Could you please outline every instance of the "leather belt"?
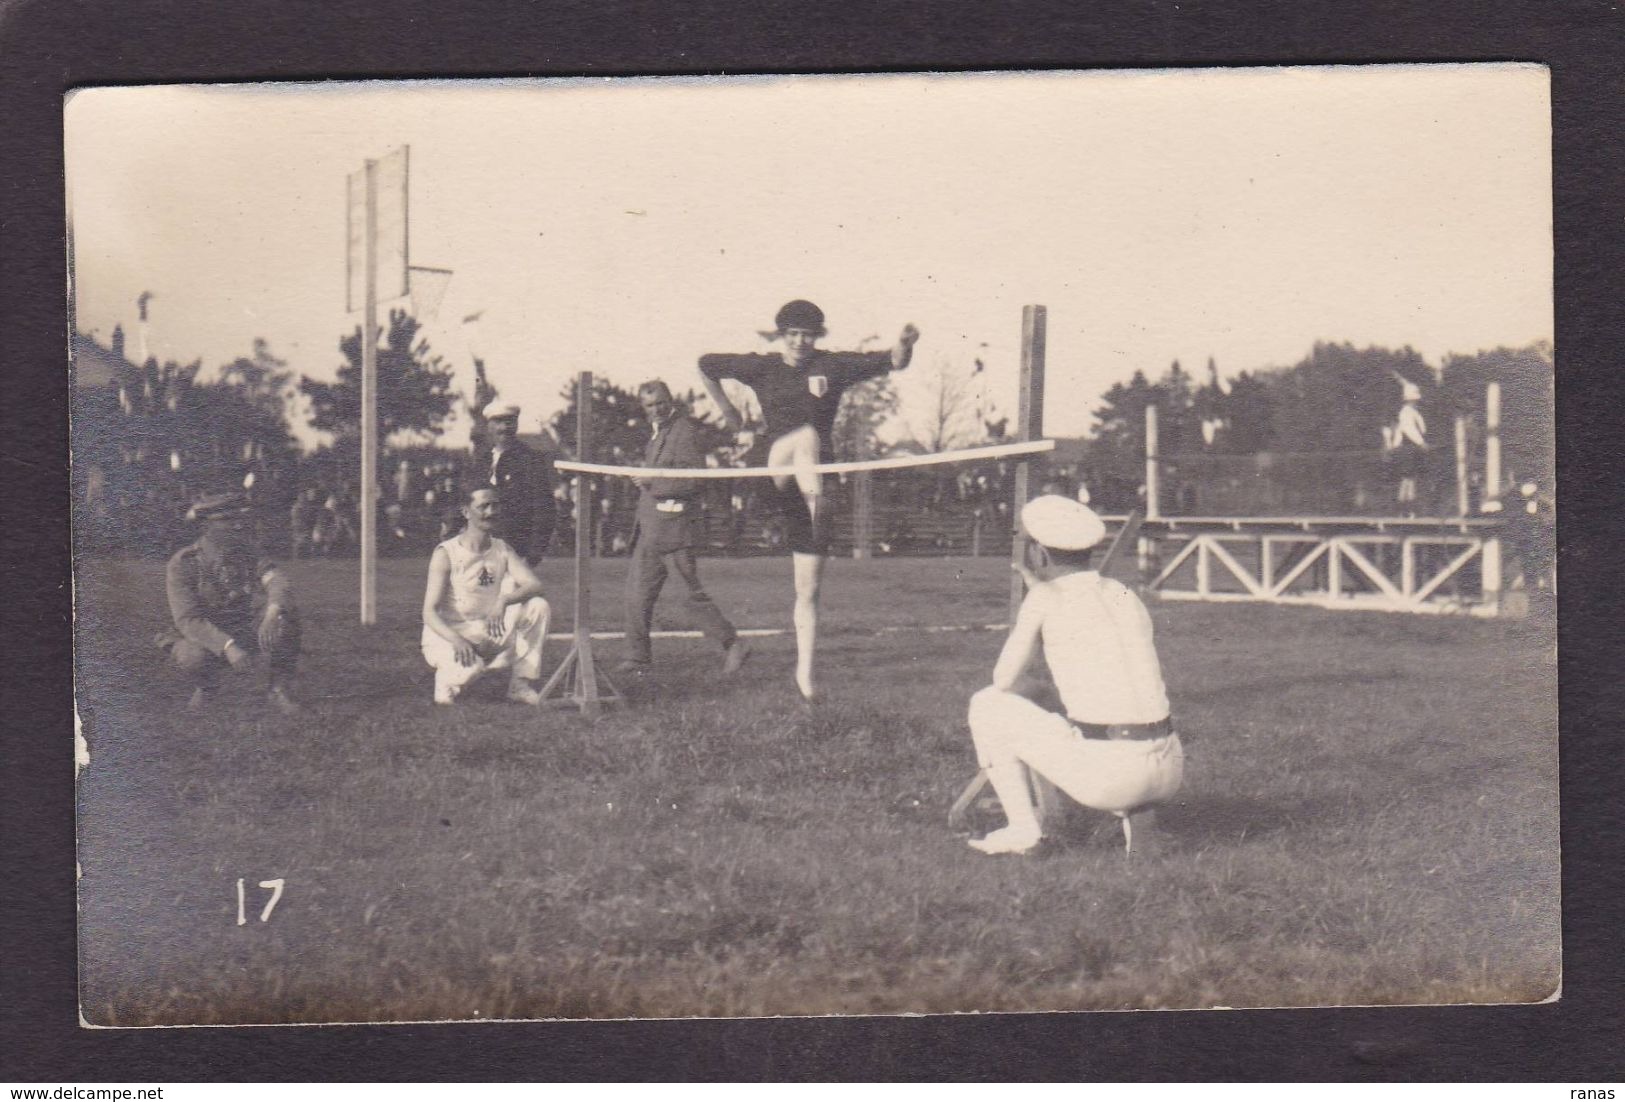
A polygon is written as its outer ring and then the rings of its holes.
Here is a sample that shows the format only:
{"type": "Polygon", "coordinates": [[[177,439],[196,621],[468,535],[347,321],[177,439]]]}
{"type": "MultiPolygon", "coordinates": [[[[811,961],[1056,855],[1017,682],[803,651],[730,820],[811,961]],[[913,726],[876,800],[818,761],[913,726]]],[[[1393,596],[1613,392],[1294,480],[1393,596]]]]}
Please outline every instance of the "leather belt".
{"type": "Polygon", "coordinates": [[[1083,737],[1100,739],[1142,741],[1152,741],[1164,738],[1173,733],[1171,718],[1165,718],[1148,724],[1101,724],[1073,721],[1073,724],[1083,737]]]}

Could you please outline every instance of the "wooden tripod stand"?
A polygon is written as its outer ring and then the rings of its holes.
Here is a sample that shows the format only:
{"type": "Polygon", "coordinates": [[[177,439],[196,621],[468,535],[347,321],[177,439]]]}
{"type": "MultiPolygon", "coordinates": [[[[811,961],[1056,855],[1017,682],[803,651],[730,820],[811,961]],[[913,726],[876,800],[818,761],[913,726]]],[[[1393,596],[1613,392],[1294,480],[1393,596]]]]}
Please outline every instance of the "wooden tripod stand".
{"type": "MultiPolygon", "coordinates": [[[[584,717],[597,718],[604,705],[625,705],[625,699],[598,664],[593,653],[590,625],[590,572],[591,540],[594,506],[588,475],[578,472],[574,481],[576,508],[574,583],[575,595],[574,638],[569,652],[541,690],[543,703],[555,707],[576,706],[584,717]]],[[[577,384],[577,453],[583,460],[590,456],[592,399],[592,376],[590,372],[580,372],[577,384]]]]}

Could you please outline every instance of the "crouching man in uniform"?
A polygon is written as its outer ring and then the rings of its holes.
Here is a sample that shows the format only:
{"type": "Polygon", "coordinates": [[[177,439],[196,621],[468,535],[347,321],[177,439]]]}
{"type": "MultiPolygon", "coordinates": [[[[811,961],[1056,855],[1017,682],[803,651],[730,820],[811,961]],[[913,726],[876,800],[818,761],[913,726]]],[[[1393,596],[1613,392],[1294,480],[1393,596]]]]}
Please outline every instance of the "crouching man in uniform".
{"type": "Polygon", "coordinates": [[[484,485],[471,491],[461,510],[465,523],[463,531],[437,545],[432,555],[423,607],[422,654],[435,673],[434,702],[445,706],[454,703],[467,686],[490,670],[510,669],[508,700],[533,706],[541,703],[541,694],[532,683],[541,675],[541,653],[550,617],[550,605],[541,595],[543,586],[526,561],[504,541],[491,536],[500,514],[498,491],[484,485]]]}
{"type": "Polygon", "coordinates": [[[1131,590],[1091,568],[1091,550],[1106,535],[1102,520],[1085,504],[1056,495],[1037,497],[1022,509],[1022,525],[1037,546],[1038,570],[1020,568],[1030,587],[994,669],[993,685],[972,696],[968,720],[979,760],[1006,813],[1009,825],[969,844],[988,854],[1024,853],[1037,846],[1043,834],[1026,773],[1031,770],[1083,805],[1122,815],[1131,854],[1146,849],[1153,805],[1177,793],[1183,779],[1183,749],[1169,722],[1169,706],[1146,608],[1131,590]],[[1013,691],[1040,643],[1066,714],[1052,713],[1013,691]]]}
{"type": "Polygon", "coordinates": [[[303,710],[289,690],[300,649],[300,626],[287,576],[269,559],[259,555],[249,501],[241,493],[222,493],[203,497],[187,512],[187,519],[204,523],[202,538],[175,553],[167,563],[166,592],[174,627],[158,638],[170,651],[172,660],[194,685],[188,709],[202,710],[214,695],[222,667],[238,671],[252,670],[256,653],[263,659],[268,672],[267,701],[289,716],[303,710]]]}

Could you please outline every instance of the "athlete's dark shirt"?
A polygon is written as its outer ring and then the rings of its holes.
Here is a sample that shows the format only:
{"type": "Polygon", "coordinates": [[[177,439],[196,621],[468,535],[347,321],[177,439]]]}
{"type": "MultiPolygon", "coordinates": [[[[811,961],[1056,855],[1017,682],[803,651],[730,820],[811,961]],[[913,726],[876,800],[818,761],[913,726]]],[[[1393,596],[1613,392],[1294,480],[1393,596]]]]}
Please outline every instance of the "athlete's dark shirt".
{"type": "Polygon", "coordinates": [[[700,357],[699,368],[703,376],[712,380],[733,379],[752,388],[761,407],[767,435],[771,440],[802,426],[811,424],[817,433],[824,462],[833,459],[832,430],[845,389],[892,370],[891,352],[833,352],[814,348],[803,367],[791,367],[780,354],[710,354],[700,357]]]}

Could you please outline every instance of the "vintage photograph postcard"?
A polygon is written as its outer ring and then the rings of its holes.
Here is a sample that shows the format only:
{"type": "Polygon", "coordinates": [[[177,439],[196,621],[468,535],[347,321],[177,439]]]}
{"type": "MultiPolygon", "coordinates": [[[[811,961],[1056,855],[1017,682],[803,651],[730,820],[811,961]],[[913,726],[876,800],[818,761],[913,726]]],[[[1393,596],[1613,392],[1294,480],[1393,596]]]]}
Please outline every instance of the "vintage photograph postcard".
{"type": "Polygon", "coordinates": [[[1551,118],[1549,71],[1535,64],[1193,70],[119,86],[80,89],[64,101],[70,292],[80,1015],[92,1027],[1535,1003],[1560,998],[1551,118]]]}

